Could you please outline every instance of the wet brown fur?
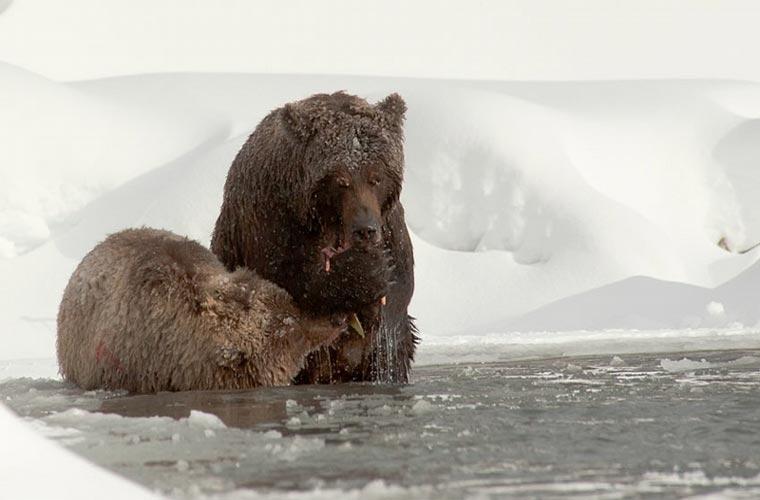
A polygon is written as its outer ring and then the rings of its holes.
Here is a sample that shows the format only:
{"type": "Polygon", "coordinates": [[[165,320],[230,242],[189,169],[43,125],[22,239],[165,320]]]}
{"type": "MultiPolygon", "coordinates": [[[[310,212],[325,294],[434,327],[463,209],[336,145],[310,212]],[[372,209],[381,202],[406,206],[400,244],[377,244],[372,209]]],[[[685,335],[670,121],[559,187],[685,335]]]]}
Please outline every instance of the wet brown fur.
{"type": "Polygon", "coordinates": [[[308,353],[326,343],[332,342],[345,326],[336,326],[328,319],[309,319],[300,313],[286,291],[245,269],[229,273],[208,249],[195,242],[166,231],[144,228],[126,230],[112,235],[93,249],[78,266],[65,289],[58,316],[57,352],[60,370],[64,378],[86,389],[123,389],[141,393],[161,391],[235,389],[288,384],[301,368],[308,353]]]}
{"type": "Polygon", "coordinates": [[[373,105],[358,97],[339,92],[332,94],[319,94],[274,110],[262,120],[234,160],[227,177],[222,208],[214,232],[211,249],[230,270],[244,265],[286,289],[301,309],[314,313],[357,312],[367,332],[365,340],[345,334],[333,345],[312,354],[296,380],[303,383],[374,380],[406,383],[418,338],[407,309],[414,288],[412,248],[399,199],[403,178],[403,123],[406,105],[396,93],[373,105]],[[358,217],[380,217],[381,239],[377,245],[355,246],[335,257],[327,273],[320,250],[340,237],[347,240],[352,220],[358,217]],[[385,295],[387,304],[380,309],[378,300],[385,295]]]}

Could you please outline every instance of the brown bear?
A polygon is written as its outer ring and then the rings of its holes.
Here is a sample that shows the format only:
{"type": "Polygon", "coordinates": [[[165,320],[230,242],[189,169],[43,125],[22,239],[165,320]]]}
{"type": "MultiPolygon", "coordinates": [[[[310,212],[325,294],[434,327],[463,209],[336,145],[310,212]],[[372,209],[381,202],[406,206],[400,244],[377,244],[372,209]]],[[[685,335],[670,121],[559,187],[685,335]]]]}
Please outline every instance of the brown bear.
{"type": "Polygon", "coordinates": [[[353,95],[339,92],[331,94],[319,94],[274,110],[262,120],[234,159],[226,180],[223,203],[213,234],[211,249],[230,270],[244,265],[287,290],[300,308],[313,314],[356,313],[367,334],[363,338],[345,333],[332,345],[311,354],[296,383],[326,383],[352,381],[407,382],[417,340],[416,330],[407,310],[414,288],[412,247],[400,201],[404,162],[402,130],[406,106],[400,95],[394,93],[375,105],[353,95]]]}
{"type": "Polygon", "coordinates": [[[64,292],[58,315],[57,354],[62,377],[86,389],[121,389],[141,393],[162,391],[236,389],[288,384],[303,365],[307,354],[326,343],[332,342],[347,327],[345,317],[308,318],[301,314],[286,291],[244,269],[229,273],[209,250],[196,242],[163,230],[130,229],[111,235],[86,255],[73,274],[64,292]]]}

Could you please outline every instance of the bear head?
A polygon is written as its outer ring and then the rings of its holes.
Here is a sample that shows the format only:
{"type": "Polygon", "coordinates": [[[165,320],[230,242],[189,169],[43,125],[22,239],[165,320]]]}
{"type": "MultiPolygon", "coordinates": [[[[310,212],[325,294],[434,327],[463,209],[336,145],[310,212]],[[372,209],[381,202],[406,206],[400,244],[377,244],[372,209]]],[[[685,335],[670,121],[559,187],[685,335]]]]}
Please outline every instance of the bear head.
{"type": "Polygon", "coordinates": [[[320,234],[325,251],[339,253],[353,246],[366,247],[381,244],[384,216],[399,199],[403,178],[403,124],[406,106],[402,98],[395,92],[373,106],[361,98],[341,92],[330,94],[318,94],[279,108],[281,123],[289,136],[300,163],[299,196],[291,200],[293,211],[305,226],[320,234]]]}

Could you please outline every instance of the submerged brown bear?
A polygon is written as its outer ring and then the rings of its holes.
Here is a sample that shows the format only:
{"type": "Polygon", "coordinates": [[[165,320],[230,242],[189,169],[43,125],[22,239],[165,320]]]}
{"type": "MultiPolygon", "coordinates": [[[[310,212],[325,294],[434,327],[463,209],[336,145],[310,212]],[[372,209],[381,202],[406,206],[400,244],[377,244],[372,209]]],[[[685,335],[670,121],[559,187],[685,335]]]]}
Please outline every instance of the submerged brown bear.
{"type": "Polygon", "coordinates": [[[359,97],[341,93],[319,94],[274,110],[262,120],[236,157],[228,173],[222,209],[214,231],[211,249],[230,270],[244,265],[287,290],[301,309],[314,314],[357,313],[367,335],[363,338],[345,333],[334,344],[311,354],[296,381],[303,383],[325,383],[345,381],[407,382],[417,340],[416,330],[406,311],[414,289],[412,248],[399,198],[403,179],[403,124],[406,107],[400,95],[392,94],[374,106],[359,97]]]}
{"type": "Polygon", "coordinates": [[[306,355],[323,344],[332,342],[346,328],[345,317],[315,319],[303,316],[283,289],[245,269],[229,273],[209,250],[195,242],[166,231],[144,228],[126,230],[110,236],[91,251],[78,266],[67,285],[59,310],[57,348],[60,370],[65,379],[85,388],[125,389],[134,392],[153,392],[165,390],[240,389],[289,384],[302,366],[306,355]]]}

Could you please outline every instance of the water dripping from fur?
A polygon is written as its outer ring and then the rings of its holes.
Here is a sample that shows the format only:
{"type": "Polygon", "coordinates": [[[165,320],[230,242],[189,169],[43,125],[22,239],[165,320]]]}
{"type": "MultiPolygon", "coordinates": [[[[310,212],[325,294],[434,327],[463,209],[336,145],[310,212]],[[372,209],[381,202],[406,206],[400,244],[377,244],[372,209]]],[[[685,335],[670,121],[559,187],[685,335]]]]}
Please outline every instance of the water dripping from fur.
{"type": "Polygon", "coordinates": [[[398,382],[399,375],[397,372],[397,331],[393,326],[393,322],[387,320],[383,313],[379,328],[374,340],[374,367],[373,380],[377,383],[393,383],[398,382]]]}

